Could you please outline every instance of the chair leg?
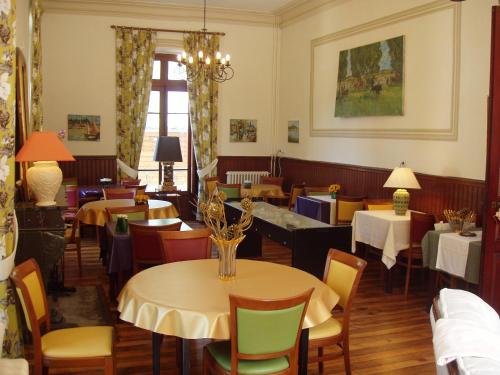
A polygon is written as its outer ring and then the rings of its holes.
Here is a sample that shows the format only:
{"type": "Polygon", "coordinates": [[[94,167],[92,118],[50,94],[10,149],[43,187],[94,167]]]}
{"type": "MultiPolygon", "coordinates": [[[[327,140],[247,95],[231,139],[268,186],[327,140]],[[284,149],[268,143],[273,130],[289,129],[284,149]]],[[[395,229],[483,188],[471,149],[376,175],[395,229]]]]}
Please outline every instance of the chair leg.
{"type": "Polygon", "coordinates": [[[407,298],[408,292],[410,279],[411,271],[411,257],[408,257],[408,261],[407,265],[406,276],[405,286],[404,295],[405,301],[407,298]]]}
{"type": "Polygon", "coordinates": [[[349,343],[348,338],[345,338],[342,345],[342,349],[343,353],[345,370],[346,375],[351,375],[350,358],[349,343]]]}
{"type": "Polygon", "coordinates": [[[318,370],[320,374],[323,373],[324,369],[323,356],[324,352],[323,351],[323,347],[318,347],[318,370]]]}
{"type": "Polygon", "coordinates": [[[203,353],[203,363],[202,374],[205,375],[209,375],[210,371],[209,370],[209,363],[208,352],[206,348],[204,348],[203,353]]]}
{"type": "Polygon", "coordinates": [[[76,248],[77,256],[78,268],[79,276],[82,276],[82,268],[81,249],[81,238],[78,236],[76,239],[76,248]]]}
{"type": "Polygon", "coordinates": [[[105,359],[104,370],[105,375],[115,375],[116,373],[116,365],[114,357],[110,357],[105,359]]]}

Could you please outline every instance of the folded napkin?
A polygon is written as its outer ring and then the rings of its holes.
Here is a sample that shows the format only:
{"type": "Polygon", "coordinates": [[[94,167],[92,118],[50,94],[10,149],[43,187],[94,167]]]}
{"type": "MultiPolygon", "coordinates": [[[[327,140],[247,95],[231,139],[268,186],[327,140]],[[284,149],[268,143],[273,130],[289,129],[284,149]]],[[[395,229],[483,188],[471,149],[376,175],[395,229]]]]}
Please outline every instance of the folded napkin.
{"type": "Polygon", "coordinates": [[[449,319],[439,319],[436,323],[433,339],[434,351],[437,365],[443,366],[459,357],[477,357],[486,358],[500,362],[500,335],[489,330],[478,326],[475,322],[459,319],[449,319]]]}

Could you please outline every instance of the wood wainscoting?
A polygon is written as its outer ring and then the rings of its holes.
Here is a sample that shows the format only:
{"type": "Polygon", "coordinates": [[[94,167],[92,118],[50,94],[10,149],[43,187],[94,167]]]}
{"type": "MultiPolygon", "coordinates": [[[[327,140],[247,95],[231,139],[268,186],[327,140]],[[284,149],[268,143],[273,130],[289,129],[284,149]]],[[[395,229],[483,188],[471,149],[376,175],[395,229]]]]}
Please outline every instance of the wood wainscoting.
{"type": "Polygon", "coordinates": [[[63,177],[78,177],[78,184],[82,186],[87,185],[98,185],[100,179],[106,177],[112,179],[112,183],[116,183],[117,177],[117,164],[115,155],[105,156],[73,156],[77,160],[74,162],[59,162],[59,165],[63,173],[63,177]]]}
{"type": "MultiPolygon", "coordinates": [[[[303,160],[291,158],[280,158],[281,175],[285,177],[284,186],[285,191],[288,191],[292,183],[304,183],[314,186],[325,186],[335,183],[341,184],[341,194],[356,196],[365,196],[369,198],[391,198],[395,189],[383,188],[383,185],[392,171],[387,169],[314,161],[303,160]]],[[[478,214],[478,221],[480,221],[485,197],[485,181],[451,177],[443,177],[417,173],[416,176],[422,188],[421,190],[411,190],[410,209],[431,213],[442,219],[443,209],[456,209],[468,207],[478,214]]],[[[270,157],[263,157],[219,156],[218,168],[218,176],[225,182],[225,172],[232,170],[270,170],[270,157]]],[[[276,171],[280,170],[277,165],[276,171]]]]}

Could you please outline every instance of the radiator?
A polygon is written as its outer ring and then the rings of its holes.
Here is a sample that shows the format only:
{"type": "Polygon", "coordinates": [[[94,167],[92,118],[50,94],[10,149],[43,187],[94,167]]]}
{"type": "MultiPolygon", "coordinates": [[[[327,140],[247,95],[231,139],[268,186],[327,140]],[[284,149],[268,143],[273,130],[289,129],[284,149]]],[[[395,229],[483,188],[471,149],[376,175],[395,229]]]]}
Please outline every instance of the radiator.
{"type": "Polygon", "coordinates": [[[260,183],[260,178],[263,176],[269,176],[269,171],[227,171],[226,174],[226,179],[227,183],[231,184],[242,183],[247,180],[252,182],[252,184],[256,184],[260,183]]]}

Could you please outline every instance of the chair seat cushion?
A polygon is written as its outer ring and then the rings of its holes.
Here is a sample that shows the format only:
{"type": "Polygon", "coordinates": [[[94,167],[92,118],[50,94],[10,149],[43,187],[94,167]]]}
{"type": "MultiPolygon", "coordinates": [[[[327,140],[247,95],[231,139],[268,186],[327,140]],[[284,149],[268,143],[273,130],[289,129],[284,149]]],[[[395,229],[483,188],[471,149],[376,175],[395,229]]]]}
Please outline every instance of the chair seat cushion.
{"type": "Polygon", "coordinates": [[[310,328],[309,333],[309,339],[312,340],[335,336],[340,334],[342,330],[342,326],[340,322],[332,317],[320,325],[310,328]]]}
{"type": "MultiPolygon", "coordinates": [[[[247,375],[253,375],[268,374],[284,370],[289,368],[289,362],[287,356],[277,358],[264,360],[239,360],[238,365],[238,374],[247,375]]],[[[207,349],[208,351],[219,365],[225,370],[229,372],[231,369],[231,346],[230,341],[222,341],[213,343],[207,345],[207,349]]]]}
{"type": "Polygon", "coordinates": [[[91,327],[82,327],[54,330],[44,335],[41,340],[42,346],[42,352],[45,357],[56,358],[81,358],[94,357],[111,356],[112,352],[113,332],[113,327],[107,326],[95,326],[91,327]]]}

